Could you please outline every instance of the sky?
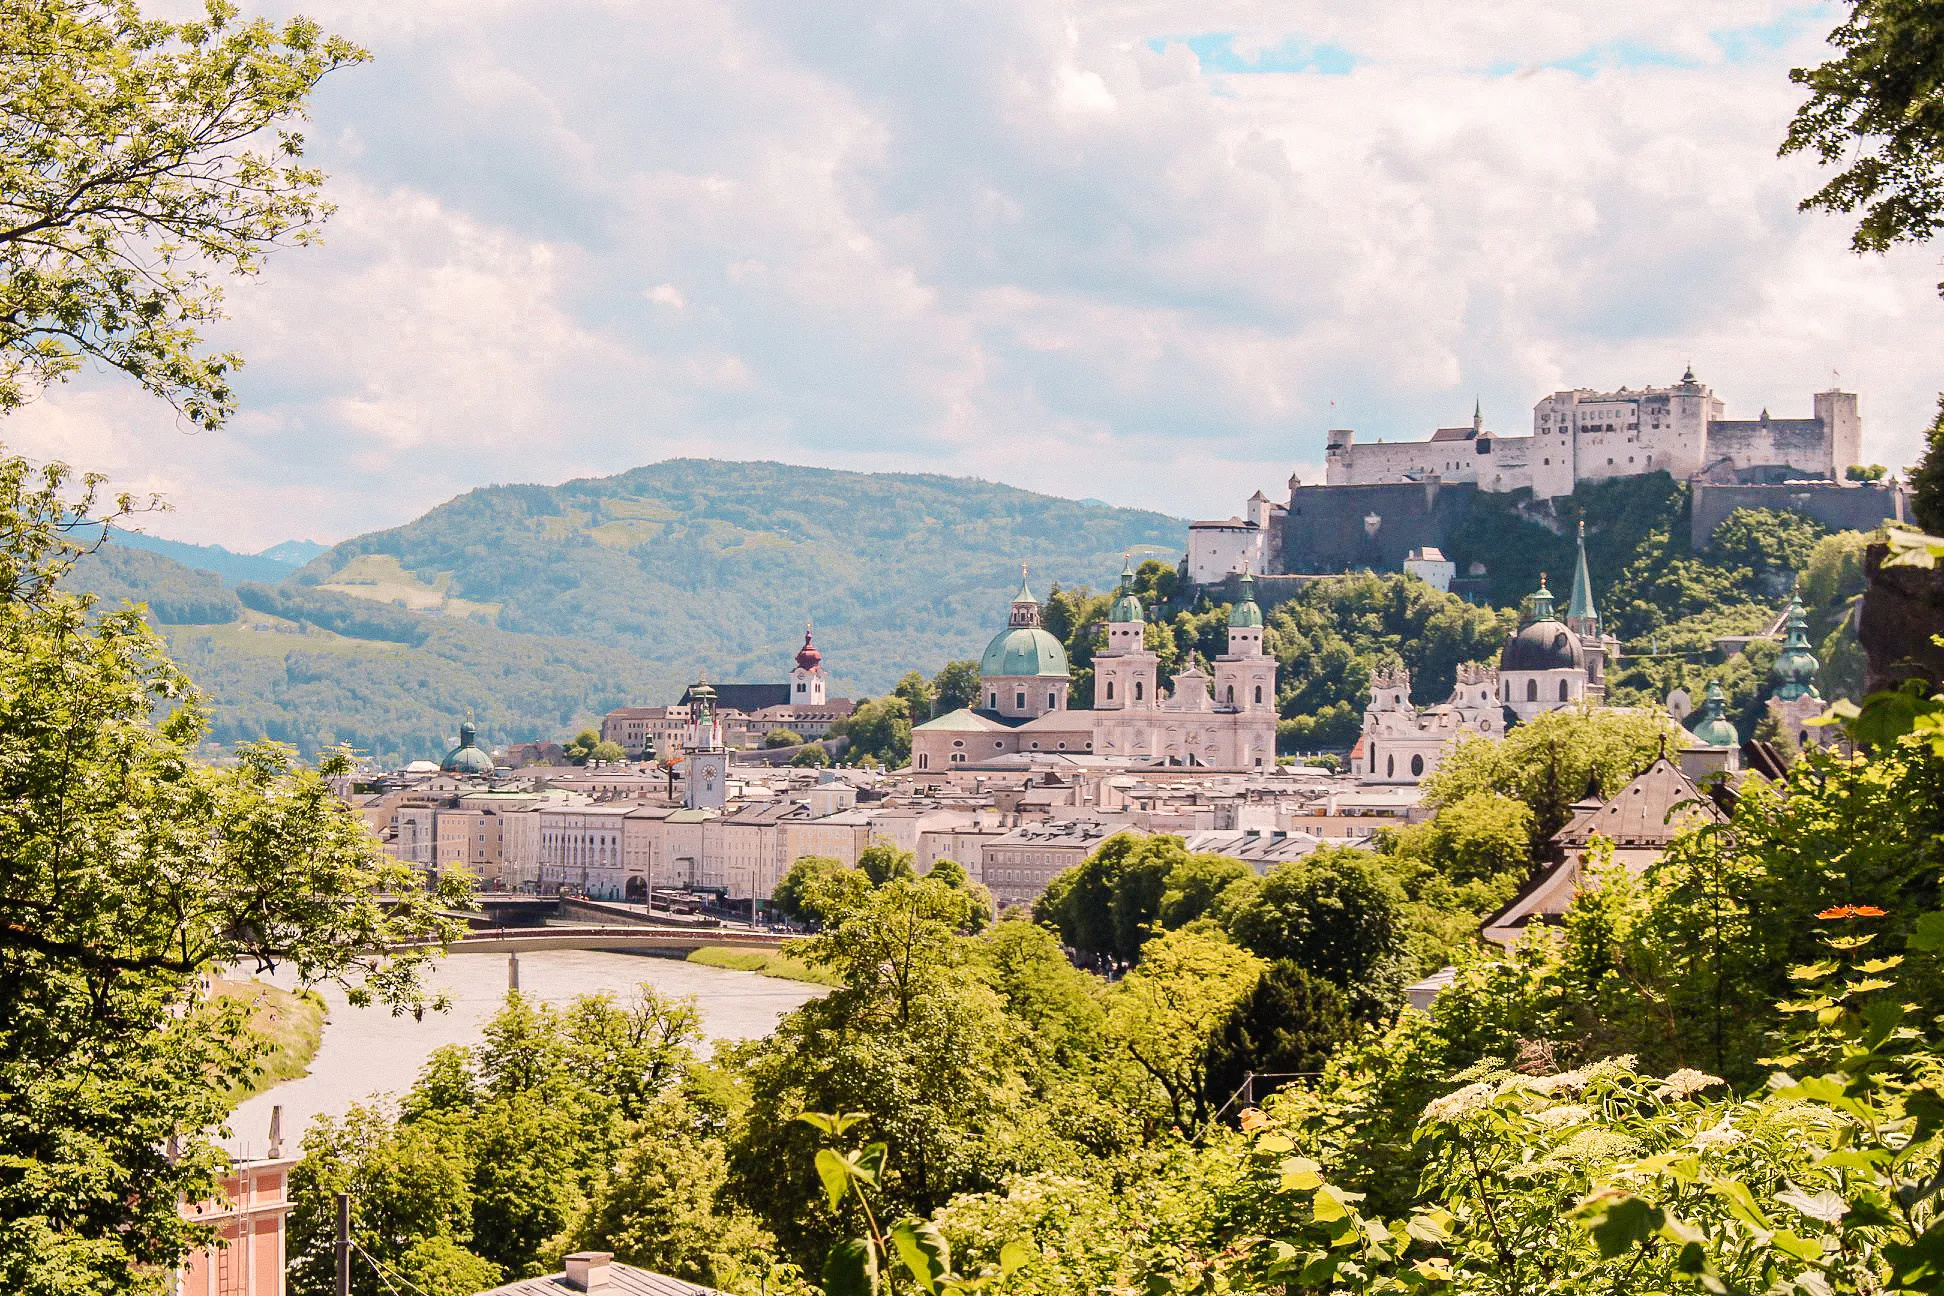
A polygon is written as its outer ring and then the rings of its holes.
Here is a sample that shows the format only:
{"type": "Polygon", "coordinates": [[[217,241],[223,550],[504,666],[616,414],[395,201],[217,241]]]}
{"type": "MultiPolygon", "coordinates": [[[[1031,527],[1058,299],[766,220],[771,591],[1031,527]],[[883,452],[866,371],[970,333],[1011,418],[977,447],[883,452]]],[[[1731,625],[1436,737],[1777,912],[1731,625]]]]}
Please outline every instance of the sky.
{"type": "Polygon", "coordinates": [[[219,432],[196,432],[124,380],[91,375],[51,391],[0,426],[13,449],[94,469],[173,504],[148,530],[240,550],[395,526],[474,486],[601,475],[680,455],[962,475],[1192,517],[1228,517],[1255,488],[1282,499],[1291,473],[1318,481],[1326,428],[1401,441],[1468,419],[1477,399],[1490,429],[1528,432],[1533,403],[1553,389],[1667,385],[1690,363],[1736,417],[1809,415],[1811,392],[1837,384],[1861,394],[1867,458],[1899,467],[1913,459],[1944,380],[1940,248],[1855,256],[1845,218],[1796,211],[1820,181],[1814,162],[1775,154],[1800,95],[1788,70],[1823,59],[1837,8],[1731,0],[1313,3],[803,0],[320,0],[301,9],[374,55],[320,87],[305,134],[338,209],[319,246],[276,253],[260,277],[234,285],[216,342],[244,353],[240,413],[219,432]]]}

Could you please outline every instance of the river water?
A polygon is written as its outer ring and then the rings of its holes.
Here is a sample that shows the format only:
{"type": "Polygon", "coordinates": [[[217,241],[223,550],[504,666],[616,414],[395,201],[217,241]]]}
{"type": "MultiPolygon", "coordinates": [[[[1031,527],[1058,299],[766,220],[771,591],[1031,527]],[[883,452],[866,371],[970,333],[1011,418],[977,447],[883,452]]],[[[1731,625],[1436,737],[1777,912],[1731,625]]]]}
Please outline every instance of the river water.
{"type": "MultiPolygon", "coordinates": [[[[304,1132],[319,1115],[341,1115],[353,1103],[381,1093],[400,1094],[410,1087],[424,1061],[440,1046],[478,1042],[483,1025],[502,1007],[507,990],[508,963],[505,955],[452,954],[435,964],[431,980],[452,1000],[449,1010],[419,1019],[393,1016],[381,1007],[353,1008],[336,986],[323,988],[329,1015],[320,1047],[306,1075],[279,1085],[244,1102],[232,1116],[227,1147],[234,1157],[264,1156],[272,1106],[282,1105],[285,1154],[294,1154],[304,1132]]],[[[694,996],[709,1038],[739,1040],[767,1035],[786,1013],[824,992],[822,987],[670,959],[591,951],[552,951],[523,954],[518,958],[521,993],[560,1005],[580,995],[606,991],[625,1001],[642,982],[665,995],[694,996]]],[[[267,979],[289,988],[295,981],[282,973],[267,979]]]]}

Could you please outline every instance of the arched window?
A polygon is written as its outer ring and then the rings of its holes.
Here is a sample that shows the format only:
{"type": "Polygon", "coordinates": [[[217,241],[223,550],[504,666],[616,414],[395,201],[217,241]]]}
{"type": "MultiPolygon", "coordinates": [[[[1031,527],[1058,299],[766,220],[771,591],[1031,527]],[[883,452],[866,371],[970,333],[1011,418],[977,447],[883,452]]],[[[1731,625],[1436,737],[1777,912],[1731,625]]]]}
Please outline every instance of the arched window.
{"type": "Polygon", "coordinates": [[[1254,690],[1254,704],[1261,705],[1263,701],[1263,692],[1262,687],[1259,683],[1254,690]]]}
{"type": "Polygon", "coordinates": [[[1424,762],[1422,754],[1414,754],[1411,759],[1411,772],[1413,776],[1422,776],[1424,769],[1424,762]]]}
{"type": "Polygon", "coordinates": [[[1395,757],[1387,757],[1386,764],[1386,777],[1394,777],[1395,769],[1395,757]]]}
{"type": "Polygon", "coordinates": [[[1233,685],[1227,685],[1225,691],[1225,704],[1232,706],[1234,703],[1234,690],[1233,685]]]}
{"type": "Polygon", "coordinates": [[[1114,698],[1114,681],[1110,679],[1106,681],[1105,690],[1105,699],[1111,702],[1114,698]]]}
{"type": "Polygon", "coordinates": [[[1537,701],[1537,684],[1536,680],[1529,679],[1527,682],[1527,701],[1537,701]]]}
{"type": "Polygon", "coordinates": [[[1057,697],[1055,693],[1049,692],[1047,696],[1047,706],[1049,710],[1057,709],[1057,697]]]}
{"type": "Polygon", "coordinates": [[[928,754],[920,753],[918,757],[918,768],[923,769],[928,769],[928,754]]]}
{"type": "Polygon", "coordinates": [[[1144,692],[1144,681],[1136,680],[1135,687],[1134,700],[1143,700],[1144,692]]]}
{"type": "Polygon", "coordinates": [[[1569,692],[1568,681],[1562,678],[1558,684],[1558,697],[1561,702],[1569,700],[1569,692]]]}

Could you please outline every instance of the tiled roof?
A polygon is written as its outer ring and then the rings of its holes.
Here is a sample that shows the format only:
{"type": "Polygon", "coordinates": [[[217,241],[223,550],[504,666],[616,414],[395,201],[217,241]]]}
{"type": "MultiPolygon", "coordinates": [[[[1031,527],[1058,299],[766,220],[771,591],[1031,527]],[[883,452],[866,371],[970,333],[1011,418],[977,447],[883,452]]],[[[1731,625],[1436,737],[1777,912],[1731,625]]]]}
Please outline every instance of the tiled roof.
{"type": "Polygon", "coordinates": [[[1580,812],[1555,837],[1555,843],[1568,848],[1584,846],[1595,833],[1623,848],[1662,848],[1681,832],[1702,823],[1722,821],[1723,816],[1710,799],[1670,760],[1662,756],[1599,808],[1580,812]]]}
{"type": "Polygon", "coordinates": [[[914,728],[914,732],[992,732],[1008,728],[967,708],[961,708],[943,716],[936,718],[914,728]]]}
{"type": "MultiPolygon", "coordinates": [[[[607,1283],[594,1287],[594,1296],[721,1296],[716,1290],[629,1265],[617,1262],[609,1264],[607,1283]]],[[[564,1273],[521,1280],[482,1292],[477,1296],[586,1296],[580,1287],[568,1283],[564,1273]]]]}

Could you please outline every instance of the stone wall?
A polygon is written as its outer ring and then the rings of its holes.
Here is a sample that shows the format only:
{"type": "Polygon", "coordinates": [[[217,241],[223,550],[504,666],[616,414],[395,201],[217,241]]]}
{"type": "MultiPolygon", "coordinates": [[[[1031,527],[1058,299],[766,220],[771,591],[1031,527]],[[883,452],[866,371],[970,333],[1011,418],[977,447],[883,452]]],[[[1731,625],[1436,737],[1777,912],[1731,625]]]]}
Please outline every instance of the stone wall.
{"type": "Polygon", "coordinates": [[[1885,521],[1902,520],[1907,516],[1907,501],[1901,489],[1884,485],[1846,485],[1829,482],[1799,482],[1781,485],[1713,484],[1693,482],[1691,545],[1697,552],[1705,548],[1715,529],[1737,508],[1797,511],[1833,530],[1871,531],[1885,521]]]}
{"type": "Polygon", "coordinates": [[[1479,488],[1472,483],[1421,483],[1299,487],[1293,492],[1284,524],[1281,571],[1298,574],[1333,573],[1366,568],[1386,572],[1399,571],[1410,549],[1431,546],[1445,548],[1469,513],[1479,488]],[[1366,522],[1375,517],[1374,531],[1366,522]]]}

